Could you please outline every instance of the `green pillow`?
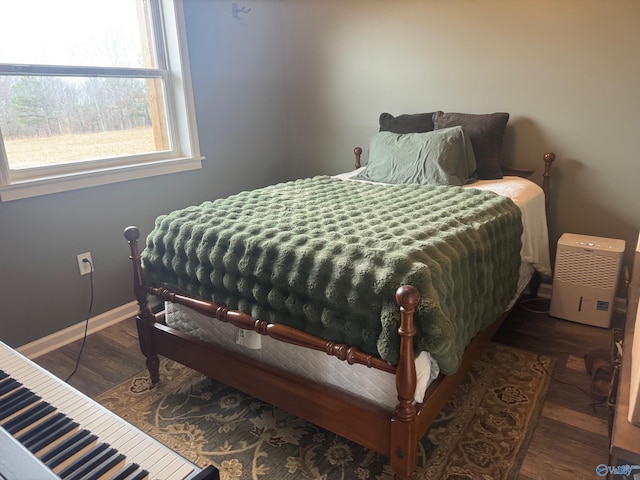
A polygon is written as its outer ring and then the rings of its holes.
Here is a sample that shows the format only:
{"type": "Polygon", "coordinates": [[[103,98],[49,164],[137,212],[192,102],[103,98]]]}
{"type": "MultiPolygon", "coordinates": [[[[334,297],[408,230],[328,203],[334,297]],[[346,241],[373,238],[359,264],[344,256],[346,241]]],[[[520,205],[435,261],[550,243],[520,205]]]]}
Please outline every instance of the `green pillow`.
{"type": "Polygon", "coordinates": [[[473,182],[476,177],[476,162],[471,142],[462,127],[457,126],[424,133],[397,134],[389,132],[379,132],[372,137],[369,153],[369,161],[364,171],[355,178],[365,180],[394,184],[462,185],[473,182]]]}

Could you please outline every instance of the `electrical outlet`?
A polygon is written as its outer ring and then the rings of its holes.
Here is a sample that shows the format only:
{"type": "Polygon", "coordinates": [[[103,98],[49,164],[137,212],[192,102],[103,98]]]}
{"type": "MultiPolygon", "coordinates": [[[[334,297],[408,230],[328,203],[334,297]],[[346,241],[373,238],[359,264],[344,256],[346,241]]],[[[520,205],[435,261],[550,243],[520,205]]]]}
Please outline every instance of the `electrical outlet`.
{"type": "Polygon", "coordinates": [[[77,255],[78,267],[79,267],[80,275],[85,275],[94,272],[92,257],[90,251],[82,254],[77,255]]]}

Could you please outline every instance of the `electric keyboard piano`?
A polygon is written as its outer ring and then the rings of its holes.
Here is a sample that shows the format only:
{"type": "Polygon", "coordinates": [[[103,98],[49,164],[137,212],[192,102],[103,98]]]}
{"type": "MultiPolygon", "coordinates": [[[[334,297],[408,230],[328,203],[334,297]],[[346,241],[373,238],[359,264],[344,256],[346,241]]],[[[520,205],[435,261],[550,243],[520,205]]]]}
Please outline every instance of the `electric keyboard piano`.
{"type": "Polygon", "coordinates": [[[0,341],[0,480],[79,479],[100,479],[219,480],[219,472],[212,466],[201,469],[151,437],[76,390],[0,341]]]}

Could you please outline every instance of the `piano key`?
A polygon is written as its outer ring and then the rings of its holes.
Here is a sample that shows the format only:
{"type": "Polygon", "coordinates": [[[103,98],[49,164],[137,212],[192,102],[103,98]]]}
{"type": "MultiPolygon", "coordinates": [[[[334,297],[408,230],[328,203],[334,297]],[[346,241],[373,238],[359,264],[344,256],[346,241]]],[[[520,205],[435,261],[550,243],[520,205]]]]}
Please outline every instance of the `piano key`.
{"type": "Polygon", "coordinates": [[[2,425],[8,432],[15,436],[15,434],[33,424],[37,421],[42,419],[53,412],[56,408],[45,402],[40,402],[31,406],[18,415],[13,418],[2,425]]]}
{"type": "Polygon", "coordinates": [[[25,394],[16,398],[11,404],[4,407],[2,414],[3,420],[8,419],[19,412],[38,400],[33,398],[35,397],[25,394]]]}
{"type": "Polygon", "coordinates": [[[85,475],[84,479],[89,480],[100,480],[100,478],[115,470],[120,470],[120,466],[124,463],[125,459],[124,455],[116,451],[108,458],[103,459],[100,465],[96,467],[91,471],[85,475]]]}
{"type": "Polygon", "coordinates": [[[115,474],[108,479],[111,480],[125,480],[129,479],[133,475],[144,471],[137,464],[128,463],[125,467],[115,474]]]}
{"type": "Polygon", "coordinates": [[[44,421],[37,424],[38,429],[34,427],[26,430],[22,433],[16,435],[16,439],[28,449],[33,442],[36,441],[53,428],[57,426],[59,422],[72,421],[62,413],[58,412],[53,415],[45,419],[44,421]]]}
{"type": "Polygon", "coordinates": [[[92,461],[92,460],[101,455],[110,448],[107,444],[100,442],[84,453],[76,458],[57,473],[63,479],[67,479],[92,461]]]}
{"type": "Polygon", "coordinates": [[[143,471],[137,471],[139,472],[135,472],[126,478],[125,480],[147,480],[148,478],[148,473],[143,471]]]}
{"type": "Polygon", "coordinates": [[[61,448],[53,448],[51,454],[48,452],[40,458],[48,467],[54,470],[86,448],[96,443],[97,443],[98,437],[83,429],[77,432],[74,436],[70,437],[69,442],[64,442],[61,444],[61,448]]]}
{"type": "Polygon", "coordinates": [[[20,384],[16,381],[11,378],[1,383],[0,386],[0,396],[2,396],[20,386],[20,384]]]}
{"type": "Polygon", "coordinates": [[[106,465],[113,459],[118,457],[119,453],[112,448],[107,446],[107,447],[91,457],[90,460],[83,462],[80,468],[67,477],[67,480],[81,480],[91,475],[93,471],[103,468],[106,465]]]}
{"type": "Polygon", "coordinates": [[[2,412],[0,415],[0,421],[4,420],[14,413],[8,413],[8,409],[11,409],[16,403],[28,398],[33,398],[34,402],[38,401],[38,397],[24,387],[19,388],[9,393],[2,398],[0,402],[0,408],[2,408],[2,412]]]}
{"type": "MultiPolygon", "coordinates": [[[[30,389],[34,395],[39,395],[58,411],[79,424],[74,430],[67,432],[70,424],[62,423],[63,430],[57,435],[52,431],[48,433],[54,438],[52,443],[37,453],[45,456],[50,462],[55,460],[57,471],[68,468],[71,458],[86,456],[86,451],[62,454],[66,450],[73,450],[82,437],[77,429],[89,430],[95,436],[88,445],[83,445],[85,450],[94,449],[97,442],[106,443],[112,449],[126,457],[126,462],[139,466],[141,471],[132,473],[133,477],[160,479],[185,479],[200,471],[196,466],[147,435],[121,419],[98,404],[7,347],[0,342],[0,364],[4,373],[1,385],[13,379],[30,389]],[[143,470],[149,470],[148,476],[143,470]]],[[[49,420],[46,415],[37,419],[42,423],[49,420]]],[[[25,406],[16,416],[28,411],[33,412],[25,406]]],[[[33,446],[41,447],[35,441],[31,440],[33,446]]],[[[29,413],[20,418],[25,419],[29,413]]]]}
{"type": "Polygon", "coordinates": [[[42,436],[32,444],[29,450],[35,454],[46,448],[48,446],[56,444],[57,441],[71,432],[77,430],[79,426],[78,422],[74,422],[69,420],[69,421],[60,424],[54,429],[46,435],[42,436]]]}
{"type": "Polygon", "coordinates": [[[33,415],[33,421],[19,429],[13,428],[12,434],[17,437],[37,427],[52,417],[57,412],[56,408],[46,402],[40,401],[36,401],[26,406],[7,418],[1,425],[5,428],[15,424],[26,415],[38,408],[38,407],[44,409],[39,415],[33,415]]]}

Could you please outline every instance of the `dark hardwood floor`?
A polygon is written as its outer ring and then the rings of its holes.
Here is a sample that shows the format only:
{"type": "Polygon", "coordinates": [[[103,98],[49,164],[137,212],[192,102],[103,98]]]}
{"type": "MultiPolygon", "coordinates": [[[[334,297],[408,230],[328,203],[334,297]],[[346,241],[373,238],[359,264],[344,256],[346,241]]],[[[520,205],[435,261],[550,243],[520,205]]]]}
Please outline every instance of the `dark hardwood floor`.
{"type": "MultiPolygon", "coordinates": [[[[556,359],[550,386],[541,415],[525,458],[520,470],[519,480],[546,479],[578,479],[599,478],[595,471],[597,465],[608,462],[609,435],[608,428],[609,411],[605,405],[596,406],[594,399],[590,394],[591,378],[586,369],[584,355],[596,349],[609,346],[613,335],[612,330],[589,326],[553,318],[545,314],[533,313],[522,307],[528,307],[538,310],[548,310],[548,301],[539,300],[517,307],[494,338],[495,341],[547,355],[556,359]]],[[[622,327],[624,320],[624,315],[615,313],[611,327],[622,327]]]]}
{"type": "MultiPolygon", "coordinates": [[[[533,313],[548,309],[548,301],[542,300],[527,302],[515,308],[495,337],[495,341],[553,357],[555,361],[550,387],[542,412],[520,471],[519,480],[546,479],[578,479],[599,478],[595,472],[596,465],[608,462],[608,411],[606,406],[594,406],[594,400],[589,394],[591,380],[585,368],[584,355],[595,349],[609,346],[613,331],[552,318],[544,313],[533,313]]],[[[135,321],[131,319],[105,329],[88,337],[77,372],[69,381],[71,385],[91,397],[95,397],[144,369],[145,363],[139,351],[135,329],[135,321]]],[[[35,361],[62,379],[66,378],[73,370],[81,342],[78,341],[39,357],[35,361]]],[[[625,316],[614,314],[613,326],[621,327],[625,316]]]]}

